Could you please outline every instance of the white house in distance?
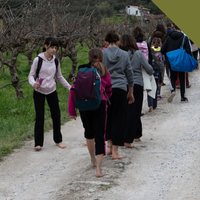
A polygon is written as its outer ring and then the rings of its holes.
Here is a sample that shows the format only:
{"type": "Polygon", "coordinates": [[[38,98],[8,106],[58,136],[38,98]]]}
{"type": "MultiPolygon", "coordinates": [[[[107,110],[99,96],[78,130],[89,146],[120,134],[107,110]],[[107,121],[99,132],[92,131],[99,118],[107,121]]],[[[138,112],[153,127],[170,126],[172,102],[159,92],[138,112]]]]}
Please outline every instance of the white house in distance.
{"type": "MultiPolygon", "coordinates": [[[[126,6],[126,13],[129,15],[134,15],[140,17],[141,16],[140,7],[139,6],[135,6],[130,5],[126,6]]],[[[150,9],[144,8],[143,7],[143,12],[147,14],[151,13],[150,12],[150,9]]]]}

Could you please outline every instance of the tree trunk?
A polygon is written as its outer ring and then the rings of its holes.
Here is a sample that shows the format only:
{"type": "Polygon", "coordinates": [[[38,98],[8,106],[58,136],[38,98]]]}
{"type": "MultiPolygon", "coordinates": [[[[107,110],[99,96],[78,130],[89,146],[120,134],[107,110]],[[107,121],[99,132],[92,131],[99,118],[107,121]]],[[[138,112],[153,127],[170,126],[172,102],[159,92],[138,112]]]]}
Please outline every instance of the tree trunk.
{"type": "Polygon", "coordinates": [[[16,47],[15,49],[14,47],[11,57],[11,65],[9,66],[11,77],[12,75],[12,84],[15,89],[17,96],[17,98],[21,99],[22,97],[23,99],[23,93],[21,88],[21,84],[19,82],[19,77],[17,73],[16,63],[17,59],[17,57],[22,50],[23,53],[23,48],[25,47],[16,47]]]}
{"type": "Polygon", "coordinates": [[[27,52],[26,55],[28,59],[29,66],[31,66],[33,61],[32,59],[32,55],[35,48],[36,48],[36,44],[33,44],[31,48],[30,46],[30,48],[27,52]]]}
{"type": "Polygon", "coordinates": [[[3,55],[3,52],[0,52],[0,59],[2,63],[9,67],[9,69],[12,79],[12,84],[15,89],[17,97],[18,98],[20,99],[23,98],[23,93],[21,88],[21,84],[19,82],[19,77],[17,73],[16,63],[18,54],[21,52],[22,48],[23,47],[17,47],[13,49],[11,57],[11,61],[6,60],[3,55]]]}
{"type": "Polygon", "coordinates": [[[23,93],[21,88],[21,84],[19,82],[19,76],[17,75],[16,66],[10,66],[9,69],[10,69],[10,73],[12,77],[12,84],[15,89],[17,96],[18,99],[22,99],[23,97],[23,93]]]}
{"type": "Polygon", "coordinates": [[[69,56],[72,61],[72,69],[68,76],[67,80],[70,81],[72,81],[75,76],[76,68],[78,63],[77,54],[77,48],[76,50],[75,45],[73,45],[70,49],[71,54],[69,56]]]}

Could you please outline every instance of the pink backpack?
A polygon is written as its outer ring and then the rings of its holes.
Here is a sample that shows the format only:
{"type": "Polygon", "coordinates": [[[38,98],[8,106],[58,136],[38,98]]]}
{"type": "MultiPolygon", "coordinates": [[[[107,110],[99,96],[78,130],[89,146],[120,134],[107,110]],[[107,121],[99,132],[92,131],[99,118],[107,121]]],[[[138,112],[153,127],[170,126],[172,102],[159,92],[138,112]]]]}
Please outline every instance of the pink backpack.
{"type": "Polygon", "coordinates": [[[148,46],[146,42],[144,41],[141,43],[137,42],[137,45],[139,49],[143,54],[147,60],[148,62],[149,60],[149,55],[148,46]]]}

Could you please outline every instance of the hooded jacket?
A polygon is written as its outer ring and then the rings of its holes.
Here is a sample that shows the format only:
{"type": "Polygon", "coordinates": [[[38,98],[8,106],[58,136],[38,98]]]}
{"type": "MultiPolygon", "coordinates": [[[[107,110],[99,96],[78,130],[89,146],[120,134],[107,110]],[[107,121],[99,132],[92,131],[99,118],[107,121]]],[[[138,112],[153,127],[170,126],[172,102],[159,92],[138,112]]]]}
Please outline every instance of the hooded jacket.
{"type": "MultiPolygon", "coordinates": [[[[170,33],[169,36],[164,43],[161,48],[161,53],[166,54],[166,53],[180,48],[183,41],[184,36],[185,35],[181,32],[174,31],[170,33]]],[[[184,46],[183,48],[185,49],[187,53],[191,55],[191,49],[189,43],[188,37],[186,35],[185,39],[184,46]]]]}
{"type": "Polygon", "coordinates": [[[51,93],[55,91],[56,89],[56,84],[54,76],[65,88],[67,88],[69,91],[71,87],[64,77],[62,76],[60,67],[60,63],[59,63],[57,68],[57,72],[56,73],[55,57],[54,55],[53,58],[53,59],[49,61],[48,61],[44,55],[44,53],[40,53],[42,54],[37,55],[43,59],[42,65],[39,74],[39,78],[35,80],[34,79],[35,74],[38,66],[38,57],[35,58],[31,67],[31,69],[28,78],[29,82],[33,87],[35,83],[39,83],[39,79],[41,78],[43,79],[42,83],[40,87],[37,91],[41,93],[46,95],[51,93]]]}
{"type": "MultiPolygon", "coordinates": [[[[181,32],[174,31],[170,33],[168,37],[164,43],[161,48],[161,53],[165,55],[166,55],[166,53],[180,48],[183,41],[184,36],[185,35],[181,32]]],[[[187,51],[186,52],[191,55],[191,50],[188,38],[186,35],[184,44],[183,48],[187,51]]],[[[169,68],[170,66],[167,56],[166,57],[166,64],[169,68]]]]}
{"type": "Polygon", "coordinates": [[[131,65],[129,56],[127,52],[122,50],[118,47],[107,47],[107,48],[103,50],[103,64],[106,66],[110,73],[112,82],[112,88],[117,88],[127,91],[127,83],[129,87],[132,87],[134,85],[133,80],[133,72],[131,68],[131,65]]]}
{"type": "Polygon", "coordinates": [[[151,45],[153,40],[156,36],[156,38],[160,38],[162,43],[163,44],[167,38],[167,34],[160,31],[154,31],[151,37],[151,45]]]}
{"type": "Polygon", "coordinates": [[[130,58],[131,63],[131,67],[134,75],[134,84],[140,85],[140,86],[144,87],[142,72],[142,68],[143,66],[144,70],[148,73],[146,74],[152,75],[153,73],[153,69],[151,65],[150,65],[145,57],[142,52],[138,50],[132,53],[129,49],[128,53],[130,58]],[[142,67],[141,66],[142,64],[142,67]]]}
{"type": "Polygon", "coordinates": [[[166,33],[167,31],[167,35],[168,37],[170,33],[174,31],[173,29],[169,28],[167,28],[166,33]]]}

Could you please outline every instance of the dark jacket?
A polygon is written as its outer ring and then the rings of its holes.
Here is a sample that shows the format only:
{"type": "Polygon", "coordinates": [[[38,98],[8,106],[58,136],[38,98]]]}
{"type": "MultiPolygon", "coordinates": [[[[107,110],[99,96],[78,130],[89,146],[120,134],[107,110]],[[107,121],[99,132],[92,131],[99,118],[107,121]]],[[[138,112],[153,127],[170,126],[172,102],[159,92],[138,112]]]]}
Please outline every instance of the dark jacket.
{"type": "Polygon", "coordinates": [[[167,34],[160,31],[154,31],[151,37],[151,45],[153,40],[156,36],[156,38],[160,38],[162,43],[163,44],[167,38],[167,34]]]}
{"type": "Polygon", "coordinates": [[[167,31],[167,35],[168,37],[170,33],[174,31],[173,29],[167,28],[166,33],[167,31]]]}
{"type": "MultiPolygon", "coordinates": [[[[166,54],[166,53],[180,48],[183,41],[184,34],[181,32],[174,31],[170,33],[169,36],[164,43],[161,48],[161,52],[162,54],[166,54]]],[[[187,53],[191,55],[191,49],[189,43],[188,37],[186,35],[185,39],[184,48],[185,49],[187,53]]]]}
{"type": "MultiPolygon", "coordinates": [[[[161,53],[165,55],[166,55],[166,53],[180,48],[183,41],[184,36],[185,35],[181,32],[174,31],[170,33],[168,37],[164,43],[161,48],[161,53]]],[[[189,42],[187,35],[185,38],[184,47],[183,47],[186,51],[187,53],[191,55],[191,50],[189,42]]],[[[167,67],[170,67],[169,62],[167,58],[167,55],[166,58],[166,63],[167,67]]]]}
{"type": "MultiPolygon", "coordinates": [[[[149,64],[152,65],[152,58],[150,45],[147,43],[148,47],[149,56],[148,54],[149,60],[149,64]]],[[[139,38],[135,38],[137,43],[142,43],[143,41],[143,39],[139,38]]]]}

